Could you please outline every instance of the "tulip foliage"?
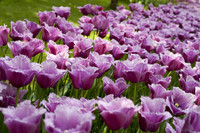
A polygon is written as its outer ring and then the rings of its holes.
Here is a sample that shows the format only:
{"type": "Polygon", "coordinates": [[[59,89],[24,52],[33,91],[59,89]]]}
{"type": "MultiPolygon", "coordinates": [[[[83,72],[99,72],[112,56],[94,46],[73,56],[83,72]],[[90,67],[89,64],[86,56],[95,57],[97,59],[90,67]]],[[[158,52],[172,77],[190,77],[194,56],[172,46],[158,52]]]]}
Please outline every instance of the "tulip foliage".
{"type": "Polygon", "coordinates": [[[181,3],[177,5],[169,4],[156,7],[150,4],[146,10],[144,6],[138,3],[131,3],[129,6],[130,10],[126,9],[123,5],[118,7],[116,11],[112,10],[104,11],[102,6],[88,4],[78,8],[83,15],[78,21],[79,25],[75,26],[67,20],[71,13],[69,7],[52,7],[52,11],[40,11],[37,16],[39,24],[26,20],[22,21],[12,22],[10,30],[6,25],[0,27],[0,46],[2,51],[0,61],[0,131],[14,133],[59,133],[118,132],[122,133],[133,132],[165,132],[169,133],[196,132],[200,132],[200,24],[200,5],[181,3]]]}

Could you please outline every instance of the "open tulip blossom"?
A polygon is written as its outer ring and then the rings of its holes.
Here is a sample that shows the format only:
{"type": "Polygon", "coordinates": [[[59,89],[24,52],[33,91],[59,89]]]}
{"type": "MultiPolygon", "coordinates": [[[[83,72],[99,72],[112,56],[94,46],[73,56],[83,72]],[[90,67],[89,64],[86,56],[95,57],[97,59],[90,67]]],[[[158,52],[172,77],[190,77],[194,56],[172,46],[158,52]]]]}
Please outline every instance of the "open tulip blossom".
{"type": "MultiPolygon", "coordinates": [[[[103,10],[103,6],[88,4],[78,8],[83,15],[78,20],[76,24],[70,22],[74,16],[69,16],[74,13],[74,5],[69,3],[70,7],[63,5],[56,5],[52,7],[50,11],[39,11],[37,15],[39,20],[35,22],[25,19],[23,20],[11,21],[11,26],[0,26],[0,124],[0,133],[38,133],[42,132],[55,133],[106,133],[110,132],[127,133],[153,132],[170,133],[187,133],[200,132],[200,40],[200,3],[194,2],[194,0],[187,0],[187,2],[179,2],[174,5],[171,3],[154,6],[153,4],[145,5],[138,3],[130,3],[128,10],[128,5],[122,5],[113,10],[103,10]]],[[[154,5],[158,2],[154,0],[154,5]]]]}

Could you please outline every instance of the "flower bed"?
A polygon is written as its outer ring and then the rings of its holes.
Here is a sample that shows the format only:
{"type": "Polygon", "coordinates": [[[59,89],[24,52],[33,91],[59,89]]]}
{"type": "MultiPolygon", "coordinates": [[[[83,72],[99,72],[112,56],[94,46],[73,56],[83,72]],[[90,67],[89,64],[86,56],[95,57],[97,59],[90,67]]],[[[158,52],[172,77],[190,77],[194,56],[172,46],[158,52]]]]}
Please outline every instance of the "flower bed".
{"type": "Polygon", "coordinates": [[[119,6],[116,11],[110,10],[105,12],[101,6],[87,4],[83,7],[78,7],[83,16],[79,19],[79,25],[75,26],[66,20],[70,14],[70,7],[52,7],[53,11],[38,12],[39,24],[27,20],[23,21],[11,22],[11,30],[5,26],[0,26],[0,44],[3,57],[0,58],[0,109],[2,113],[0,117],[1,122],[0,131],[15,133],[37,133],[42,132],[57,133],[118,132],[165,132],[169,133],[178,132],[200,132],[200,115],[199,111],[200,99],[200,24],[200,20],[199,11],[191,5],[180,3],[176,5],[169,4],[156,7],[150,4],[146,11],[143,5],[131,3],[129,11],[123,6],[119,6]],[[6,56],[9,50],[12,52],[13,58],[6,56]]]}

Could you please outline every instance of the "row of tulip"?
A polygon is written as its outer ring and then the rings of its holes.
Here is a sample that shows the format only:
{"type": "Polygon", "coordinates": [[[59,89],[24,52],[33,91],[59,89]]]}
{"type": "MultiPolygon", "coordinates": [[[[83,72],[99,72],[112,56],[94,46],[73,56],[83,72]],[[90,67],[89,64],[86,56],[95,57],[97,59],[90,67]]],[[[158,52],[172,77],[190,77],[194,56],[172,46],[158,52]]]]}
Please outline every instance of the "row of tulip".
{"type": "Polygon", "coordinates": [[[40,132],[59,133],[67,132],[72,133],[103,132],[157,132],[165,132],[169,133],[182,132],[200,132],[199,124],[200,116],[199,110],[200,100],[200,24],[200,19],[199,12],[193,7],[184,3],[163,5],[155,8],[151,3],[146,11],[143,5],[136,3],[130,3],[130,11],[123,6],[118,6],[116,11],[110,10],[105,12],[101,6],[87,4],[82,7],[78,7],[80,11],[84,16],[80,18],[78,28],[66,20],[70,14],[70,7],[52,7],[53,11],[38,12],[39,24],[27,20],[23,21],[11,22],[11,30],[5,26],[0,26],[0,44],[2,51],[2,56],[0,59],[0,81],[0,110],[4,117],[4,124],[1,122],[0,130],[6,132],[6,126],[11,133],[36,133],[40,132]],[[10,50],[13,56],[13,58],[6,56],[10,50]]]}

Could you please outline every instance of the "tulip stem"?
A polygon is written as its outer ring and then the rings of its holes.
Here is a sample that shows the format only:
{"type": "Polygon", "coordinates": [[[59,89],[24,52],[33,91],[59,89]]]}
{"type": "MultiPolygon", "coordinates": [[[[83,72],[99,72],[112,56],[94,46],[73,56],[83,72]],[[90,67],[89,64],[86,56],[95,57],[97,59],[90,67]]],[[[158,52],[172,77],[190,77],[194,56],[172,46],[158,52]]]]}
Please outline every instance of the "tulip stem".
{"type": "Polygon", "coordinates": [[[43,98],[45,93],[45,89],[42,88],[42,93],[40,99],[39,97],[39,101],[37,105],[37,108],[39,108],[40,103],[43,98]]]}
{"type": "Polygon", "coordinates": [[[172,71],[170,71],[167,75],[167,77],[170,76],[170,75],[172,71]]]}
{"type": "Polygon", "coordinates": [[[17,88],[16,99],[16,103],[15,107],[17,107],[18,103],[19,93],[19,89],[21,88],[17,88]]]}
{"type": "Polygon", "coordinates": [[[136,93],[137,83],[134,83],[134,91],[133,102],[135,102],[136,98],[136,93]]]}
{"type": "Polygon", "coordinates": [[[5,54],[2,46],[1,48],[3,56],[4,58],[5,56],[5,54]]]}

